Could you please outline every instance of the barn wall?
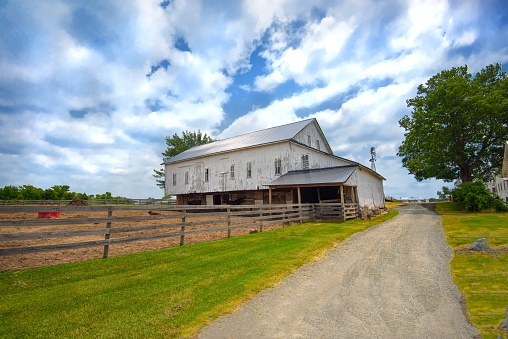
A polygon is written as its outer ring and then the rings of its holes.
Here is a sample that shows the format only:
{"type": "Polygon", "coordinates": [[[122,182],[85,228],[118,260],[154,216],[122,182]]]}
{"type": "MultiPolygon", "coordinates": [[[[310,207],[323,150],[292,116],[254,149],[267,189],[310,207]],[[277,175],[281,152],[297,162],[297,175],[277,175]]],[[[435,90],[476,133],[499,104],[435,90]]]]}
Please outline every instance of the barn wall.
{"type": "Polygon", "coordinates": [[[333,154],[332,150],[329,148],[327,143],[321,131],[317,128],[316,124],[309,124],[293,138],[300,143],[316,149],[318,149],[318,142],[319,144],[319,150],[331,154],[333,154]],[[310,136],[310,142],[308,141],[310,136]]]}
{"type": "Polygon", "coordinates": [[[369,209],[384,208],[385,204],[383,184],[383,180],[367,170],[360,167],[358,167],[347,181],[345,184],[350,185],[357,186],[358,198],[360,207],[365,207],[366,205],[369,209]]]}
{"type": "Polygon", "coordinates": [[[174,195],[198,192],[214,192],[256,190],[262,188],[277,177],[275,173],[275,159],[281,159],[281,175],[289,171],[302,169],[302,156],[308,154],[309,168],[322,168],[326,167],[348,165],[350,162],[304,146],[289,142],[283,142],[276,144],[263,146],[216,155],[165,165],[166,181],[166,195],[174,195]],[[251,165],[251,177],[247,178],[247,165],[250,161],[251,165]],[[230,166],[234,165],[235,178],[231,178],[230,166]],[[205,171],[208,167],[209,171],[209,180],[205,183],[205,171]],[[188,172],[189,182],[185,184],[185,172],[188,172]],[[173,176],[176,172],[176,185],[173,185],[173,176]]]}

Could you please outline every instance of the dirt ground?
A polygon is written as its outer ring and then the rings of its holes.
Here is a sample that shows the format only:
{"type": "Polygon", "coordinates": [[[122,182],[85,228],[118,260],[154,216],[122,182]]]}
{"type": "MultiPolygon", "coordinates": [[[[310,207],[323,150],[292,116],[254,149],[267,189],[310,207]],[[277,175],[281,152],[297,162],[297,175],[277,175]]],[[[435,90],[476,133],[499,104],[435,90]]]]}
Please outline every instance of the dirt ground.
{"type": "Polygon", "coordinates": [[[475,338],[479,336],[478,330],[469,323],[463,311],[461,303],[462,297],[452,278],[449,263],[453,254],[452,249],[446,243],[440,217],[419,205],[400,206],[401,213],[397,217],[365,231],[354,235],[327,253],[324,258],[303,267],[284,279],[279,285],[264,291],[242,305],[235,311],[218,319],[202,330],[199,338],[408,338],[475,338]]]}
{"type": "MultiPolygon", "coordinates": [[[[24,254],[5,256],[0,256],[0,272],[23,269],[96,259],[103,257],[103,246],[61,251],[42,252],[31,254],[24,254]]],[[[161,239],[140,241],[109,245],[109,257],[113,257],[127,254],[166,248],[180,245],[180,236],[161,239]]],[[[105,228],[105,223],[99,224],[66,225],[52,226],[0,226],[0,234],[42,232],[99,228],[105,228]]],[[[77,242],[104,240],[104,235],[94,236],[72,237],[49,239],[43,239],[20,241],[10,241],[0,242],[0,248],[7,248],[77,242]]],[[[219,240],[227,237],[227,231],[216,231],[218,232],[189,235],[185,235],[185,244],[219,240]]],[[[125,221],[113,223],[112,227],[119,226],[140,226],[144,225],[181,222],[179,218],[174,219],[137,221],[125,221]]],[[[103,218],[107,217],[107,212],[62,212],[60,219],[71,218],[103,218]]],[[[219,218],[192,216],[187,215],[186,222],[203,222],[198,226],[189,226],[185,230],[218,227],[226,224],[207,224],[210,220],[219,218]]],[[[0,213],[0,219],[6,220],[37,219],[37,213],[0,213]]],[[[112,234],[111,238],[170,232],[175,232],[181,229],[173,229],[155,230],[136,232],[125,234],[112,234]]],[[[114,217],[142,216],[148,216],[147,210],[130,210],[126,211],[114,211],[114,217]]],[[[235,229],[230,232],[232,236],[248,234],[253,227],[241,229],[235,229]]],[[[263,232],[282,227],[282,225],[264,225],[263,232]]],[[[161,212],[166,215],[176,212],[161,212]]]]}

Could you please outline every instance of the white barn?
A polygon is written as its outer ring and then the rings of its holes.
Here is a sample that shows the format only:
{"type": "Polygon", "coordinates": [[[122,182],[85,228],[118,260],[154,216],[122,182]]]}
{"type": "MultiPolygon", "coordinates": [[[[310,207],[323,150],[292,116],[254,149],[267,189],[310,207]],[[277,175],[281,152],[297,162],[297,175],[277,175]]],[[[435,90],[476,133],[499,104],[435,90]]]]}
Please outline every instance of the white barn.
{"type": "Polygon", "coordinates": [[[383,177],[369,168],[360,164],[334,155],[316,119],[310,119],[262,130],[194,147],[165,161],[165,195],[176,195],[178,204],[197,204],[210,205],[233,204],[278,204],[334,202],[355,203],[364,208],[375,209],[384,208],[383,177]]]}

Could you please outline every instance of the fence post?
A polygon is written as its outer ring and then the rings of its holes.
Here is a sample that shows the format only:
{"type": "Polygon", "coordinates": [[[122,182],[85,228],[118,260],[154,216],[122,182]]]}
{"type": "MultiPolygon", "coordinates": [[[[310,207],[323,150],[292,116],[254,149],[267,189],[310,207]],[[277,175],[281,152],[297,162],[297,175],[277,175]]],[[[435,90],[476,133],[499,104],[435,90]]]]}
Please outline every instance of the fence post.
{"type": "MultiPolygon", "coordinates": [[[[106,225],[107,230],[108,229],[106,234],[105,235],[105,240],[109,240],[110,239],[110,235],[111,221],[109,220],[106,225]]],[[[108,257],[109,251],[109,245],[108,243],[104,245],[103,255],[103,259],[108,257]]],[[[109,208],[108,209],[108,218],[111,218],[113,212],[111,207],[109,208]]]]}
{"type": "MultiPolygon", "coordinates": [[[[180,246],[183,246],[185,241],[185,225],[182,225],[181,229],[182,233],[181,237],[180,238],[180,246]]],[[[182,223],[185,223],[186,221],[186,211],[184,208],[183,212],[182,223]]]]}
{"type": "Polygon", "coordinates": [[[299,215],[300,223],[303,223],[302,207],[302,206],[300,203],[298,206],[299,211],[299,215]]]}
{"type": "Polygon", "coordinates": [[[231,229],[229,228],[231,225],[231,212],[230,214],[231,210],[229,206],[227,209],[227,218],[228,234],[228,238],[232,237],[231,236],[231,229]]]}
{"type": "MultiPolygon", "coordinates": [[[[260,223],[259,232],[262,232],[263,230],[263,219],[261,219],[260,218],[260,223]]],[[[260,216],[262,218],[263,216],[263,211],[262,213],[261,211],[260,216]]],[[[262,208],[261,210],[262,211],[262,208]]]]}

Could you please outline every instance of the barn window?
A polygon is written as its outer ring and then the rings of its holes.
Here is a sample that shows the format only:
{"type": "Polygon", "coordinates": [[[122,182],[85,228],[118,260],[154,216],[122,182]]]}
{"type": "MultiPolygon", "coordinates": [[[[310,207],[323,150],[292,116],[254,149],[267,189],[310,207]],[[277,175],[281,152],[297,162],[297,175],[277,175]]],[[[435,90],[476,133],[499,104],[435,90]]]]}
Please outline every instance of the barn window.
{"type": "Polygon", "coordinates": [[[209,168],[206,168],[205,171],[205,182],[208,182],[209,180],[209,168]]]}
{"type": "Polygon", "coordinates": [[[302,155],[302,167],[303,169],[307,169],[309,168],[309,164],[308,155],[302,155]]]}
{"type": "Polygon", "coordinates": [[[176,186],[176,180],[177,176],[176,173],[173,173],[172,180],[173,178],[172,182],[173,186],[176,186]]]}
{"type": "Polygon", "coordinates": [[[316,147],[319,151],[320,149],[320,144],[319,140],[316,139],[316,147]]]}
{"type": "Polygon", "coordinates": [[[249,162],[247,164],[247,178],[251,178],[252,176],[252,164],[253,163],[249,162]]]}
{"type": "Polygon", "coordinates": [[[308,135],[308,146],[311,146],[311,137],[312,136],[308,135]]]}
{"type": "Polygon", "coordinates": [[[275,175],[280,175],[281,173],[281,159],[279,158],[280,159],[275,159],[274,165],[275,167],[275,175]]]}
{"type": "Polygon", "coordinates": [[[235,165],[231,165],[230,168],[230,178],[233,179],[235,178],[235,165]]]}
{"type": "Polygon", "coordinates": [[[189,183],[189,173],[187,170],[185,173],[185,184],[188,185],[189,183]]]}

